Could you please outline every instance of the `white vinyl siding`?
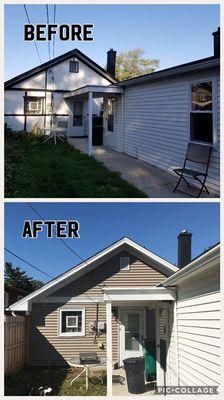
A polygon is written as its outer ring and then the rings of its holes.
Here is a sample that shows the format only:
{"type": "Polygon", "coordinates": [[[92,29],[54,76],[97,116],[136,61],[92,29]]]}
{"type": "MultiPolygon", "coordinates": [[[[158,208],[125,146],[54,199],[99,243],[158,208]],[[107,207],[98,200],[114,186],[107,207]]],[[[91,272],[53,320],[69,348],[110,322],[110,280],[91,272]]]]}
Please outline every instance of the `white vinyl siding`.
{"type": "Polygon", "coordinates": [[[144,161],[156,166],[163,170],[170,171],[175,168],[183,166],[187,146],[190,140],[190,82],[203,79],[212,79],[214,82],[214,143],[207,181],[208,187],[213,190],[219,190],[219,158],[220,156],[219,147],[219,72],[218,69],[198,73],[186,74],[177,78],[170,78],[132,86],[125,88],[124,101],[124,133],[121,127],[117,135],[121,138],[116,140],[116,149],[144,161]],[[124,148],[119,144],[124,138],[124,148]]]}
{"type": "Polygon", "coordinates": [[[179,385],[220,385],[220,379],[221,365],[220,355],[221,351],[220,346],[220,306],[219,277],[219,270],[218,269],[205,274],[199,278],[193,280],[183,286],[180,286],[178,291],[177,312],[177,325],[178,355],[179,385]]]}

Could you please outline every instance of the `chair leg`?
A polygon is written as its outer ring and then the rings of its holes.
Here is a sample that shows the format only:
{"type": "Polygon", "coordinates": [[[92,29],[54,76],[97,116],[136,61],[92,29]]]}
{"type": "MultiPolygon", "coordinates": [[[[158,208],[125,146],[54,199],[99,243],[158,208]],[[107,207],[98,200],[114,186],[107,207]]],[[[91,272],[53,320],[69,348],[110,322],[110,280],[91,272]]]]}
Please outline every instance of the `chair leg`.
{"type": "Polygon", "coordinates": [[[174,189],[173,188],[173,193],[176,191],[181,181],[182,177],[182,175],[180,175],[179,179],[174,189]]]}
{"type": "Polygon", "coordinates": [[[199,192],[197,197],[201,197],[200,196],[203,190],[204,187],[207,193],[207,194],[211,194],[210,193],[207,188],[205,184],[206,178],[206,176],[202,182],[200,179],[197,179],[198,183],[199,181],[201,185],[201,188],[199,192]]]}

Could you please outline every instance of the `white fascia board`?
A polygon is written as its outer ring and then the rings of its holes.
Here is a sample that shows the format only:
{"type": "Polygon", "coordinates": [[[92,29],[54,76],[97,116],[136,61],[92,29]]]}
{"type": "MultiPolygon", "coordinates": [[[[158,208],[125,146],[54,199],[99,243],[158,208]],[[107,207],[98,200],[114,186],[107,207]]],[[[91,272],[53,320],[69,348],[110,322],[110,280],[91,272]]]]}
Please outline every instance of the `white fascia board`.
{"type": "Polygon", "coordinates": [[[107,302],[112,301],[110,302],[124,301],[128,302],[139,301],[165,301],[176,300],[176,293],[172,290],[161,287],[162,288],[154,287],[126,287],[128,288],[120,287],[115,287],[111,288],[107,287],[108,288],[103,288],[104,296],[104,300],[107,302]]]}
{"type": "Polygon", "coordinates": [[[165,269],[170,272],[174,272],[178,270],[178,268],[141,246],[136,243],[129,238],[125,237],[114,243],[110,246],[91,257],[85,261],[66,272],[51,281],[39,289],[20,300],[9,307],[9,310],[16,311],[19,307],[27,302],[31,301],[46,292],[49,294],[55,291],[55,285],[62,287],[69,282],[70,279],[75,279],[75,275],[80,276],[81,273],[84,274],[92,270],[91,265],[92,264],[96,263],[96,267],[98,261],[105,256],[114,251],[123,245],[127,245],[143,254],[149,258],[149,260],[153,260],[165,269]]]}
{"type": "Polygon", "coordinates": [[[63,98],[68,98],[81,95],[88,94],[89,92],[96,93],[104,93],[119,94],[124,92],[124,89],[120,88],[122,87],[111,85],[107,86],[93,85],[87,85],[85,86],[77,89],[69,93],[64,95],[63,98]]]}
{"type": "Polygon", "coordinates": [[[42,303],[46,304],[51,303],[94,303],[100,303],[104,301],[103,296],[94,297],[80,296],[73,297],[65,296],[50,296],[48,297],[44,297],[38,298],[38,303],[42,303]]]}
{"type": "Polygon", "coordinates": [[[157,255],[153,253],[147,249],[140,245],[139,245],[128,238],[126,238],[126,243],[154,261],[166,268],[170,271],[173,272],[175,272],[179,270],[177,267],[157,255]]]}
{"type": "Polygon", "coordinates": [[[199,274],[203,271],[204,272],[209,270],[215,267],[219,263],[220,255],[220,244],[219,244],[213,248],[212,249],[191,262],[186,266],[181,269],[170,277],[165,280],[162,284],[165,287],[176,285],[183,281],[188,280],[195,276],[199,274]]]}

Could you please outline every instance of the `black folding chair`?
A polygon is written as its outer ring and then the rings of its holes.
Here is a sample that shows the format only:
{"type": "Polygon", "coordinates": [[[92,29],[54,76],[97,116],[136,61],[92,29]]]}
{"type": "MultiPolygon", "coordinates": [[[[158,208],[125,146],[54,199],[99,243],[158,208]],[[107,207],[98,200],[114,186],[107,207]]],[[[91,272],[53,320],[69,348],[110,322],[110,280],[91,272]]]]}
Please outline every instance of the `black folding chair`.
{"type": "Polygon", "coordinates": [[[182,178],[189,188],[195,189],[195,187],[190,185],[187,179],[193,180],[197,182],[201,185],[201,189],[199,186],[199,191],[197,196],[195,196],[187,192],[183,192],[179,190],[177,190],[181,192],[193,197],[198,197],[199,198],[204,188],[209,195],[209,192],[205,184],[208,173],[208,171],[210,160],[212,148],[211,146],[191,143],[189,143],[186,154],[184,163],[183,168],[172,169],[179,177],[177,184],[172,192],[176,192],[182,178]],[[201,171],[194,169],[194,164],[200,165],[203,171],[201,171]],[[191,163],[191,168],[186,167],[191,163]]]}

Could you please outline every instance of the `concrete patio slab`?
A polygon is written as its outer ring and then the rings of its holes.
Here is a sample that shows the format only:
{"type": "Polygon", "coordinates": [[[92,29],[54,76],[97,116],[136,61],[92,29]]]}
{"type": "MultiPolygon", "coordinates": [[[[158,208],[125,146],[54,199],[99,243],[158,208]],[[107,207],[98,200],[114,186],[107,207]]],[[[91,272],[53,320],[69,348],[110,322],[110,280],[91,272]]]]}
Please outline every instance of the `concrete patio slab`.
{"type": "MultiPolygon", "coordinates": [[[[150,198],[190,198],[192,197],[178,191],[173,194],[173,190],[177,182],[178,178],[170,173],[161,170],[145,162],[103,146],[93,146],[93,157],[104,164],[109,170],[120,173],[121,177],[145,193],[150,198]]],[[[68,141],[72,146],[83,152],[88,154],[88,138],[69,138],[68,141]]],[[[217,197],[214,195],[208,195],[207,193],[203,193],[200,198],[206,198],[217,197]]],[[[192,189],[190,193],[194,196],[197,194],[197,190],[192,189]]],[[[186,192],[186,187],[184,183],[180,189],[186,192]]]]}
{"type": "Polygon", "coordinates": [[[113,377],[119,377],[119,376],[125,379],[123,383],[113,383],[113,387],[112,390],[113,396],[131,396],[139,398],[140,397],[150,396],[154,395],[155,391],[152,383],[146,383],[145,388],[145,392],[141,394],[137,394],[139,395],[129,393],[127,385],[126,376],[125,372],[123,368],[119,368],[119,369],[113,371],[113,377]]]}

